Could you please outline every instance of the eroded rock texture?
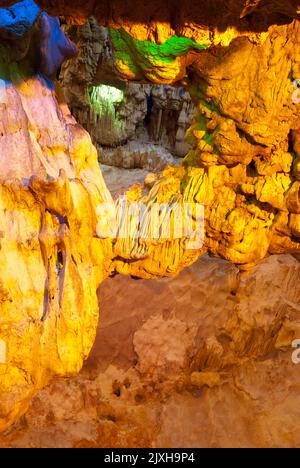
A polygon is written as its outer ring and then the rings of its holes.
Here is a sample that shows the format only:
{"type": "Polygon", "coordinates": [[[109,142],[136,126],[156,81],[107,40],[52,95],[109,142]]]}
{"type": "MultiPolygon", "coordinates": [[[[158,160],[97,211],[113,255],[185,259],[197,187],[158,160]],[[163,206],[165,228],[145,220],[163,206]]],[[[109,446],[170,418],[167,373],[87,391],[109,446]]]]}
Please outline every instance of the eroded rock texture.
{"type": "Polygon", "coordinates": [[[299,262],[287,255],[269,257],[253,269],[249,276],[241,278],[237,267],[225,261],[204,256],[195,264],[173,279],[135,281],[121,276],[105,281],[100,293],[101,321],[92,353],[80,375],[72,380],[57,380],[33,399],[27,415],[0,437],[0,446],[9,447],[263,447],[299,447],[299,366],[293,364],[291,342],[297,336],[299,311],[299,262]]]}
{"type": "MultiPolygon", "coordinates": [[[[174,195],[186,201],[196,201],[204,204],[206,209],[206,246],[211,253],[219,255],[247,268],[269,253],[297,252],[299,248],[297,229],[298,195],[298,170],[297,137],[299,130],[298,105],[293,99],[294,93],[293,80],[297,78],[299,71],[298,57],[295,52],[299,38],[299,22],[293,22],[289,25],[270,27],[267,34],[263,33],[255,38],[237,38],[226,48],[210,48],[190,57],[189,90],[198,108],[193,123],[188,132],[187,139],[193,147],[185,159],[184,168],[166,172],[153,190],[159,192],[163,180],[171,186],[175,180],[185,181],[170,188],[174,195]]],[[[182,71],[181,65],[172,55],[177,47],[183,52],[192,47],[190,43],[169,44],[168,50],[162,45],[150,45],[146,63],[137,61],[146,44],[132,38],[125,30],[117,30],[112,38],[116,49],[116,62],[124,76],[141,78],[141,74],[146,78],[176,80],[182,71]],[[165,52],[174,66],[169,68],[169,61],[162,67],[158,67],[165,59],[165,52]],[[127,56],[129,50],[136,50],[125,63],[121,58],[127,56]]]]}
{"type": "MultiPolygon", "coordinates": [[[[153,0],[149,6],[137,0],[112,0],[108,7],[105,2],[96,2],[90,0],[83,4],[78,0],[65,0],[61,2],[57,0],[38,0],[37,3],[44,9],[54,15],[62,14],[80,23],[93,15],[99,21],[116,27],[125,25],[126,29],[130,30],[132,37],[139,36],[141,40],[157,40],[161,42],[174,34],[180,35],[184,32],[190,37],[195,36],[208,35],[207,29],[223,31],[232,26],[238,31],[247,32],[251,31],[260,32],[276,22],[286,22],[299,16],[299,5],[297,0],[230,0],[226,3],[222,0],[211,0],[209,9],[205,0],[201,0],[196,3],[192,0],[185,0],[178,4],[177,0],[170,0],[166,3],[162,3],[158,0],[153,0]]],[[[15,2],[12,0],[2,0],[3,5],[8,5],[15,2]]]]}
{"type": "Polygon", "coordinates": [[[186,155],[191,146],[185,141],[185,133],[191,123],[195,110],[190,97],[184,88],[127,82],[121,79],[115,67],[111,41],[109,30],[99,25],[94,18],[90,18],[84,26],[65,25],[64,29],[76,45],[79,51],[78,55],[64,64],[60,77],[66,100],[74,117],[89,133],[98,151],[100,162],[124,168],[143,168],[160,170],[175,161],[171,155],[182,157],[186,155]]]}
{"type": "MultiPolygon", "coordinates": [[[[271,254],[299,252],[299,103],[295,96],[294,80],[299,78],[299,41],[298,2],[293,0],[232,1],[194,2],[154,2],[140,7],[138,1],[88,2],[37,2],[51,13],[63,15],[80,23],[92,15],[109,28],[114,56],[114,67],[121,79],[158,84],[187,86],[197,110],[186,140],[192,146],[181,167],[171,167],[147,179],[146,190],[136,185],[127,192],[127,225],[132,226],[135,215],[129,211],[131,202],[142,202],[149,208],[158,201],[169,206],[202,203],[205,208],[205,241],[203,247],[190,248],[185,235],[142,239],[132,236],[114,239],[99,235],[98,227],[111,224],[107,213],[97,211],[101,202],[112,201],[100,173],[96,152],[87,133],[78,125],[54,89],[53,81],[64,60],[74,56],[76,48],[60,30],[59,22],[27,0],[0,12],[1,211],[1,263],[0,382],[0,430],[4,429],[25,410],[31,395],[56,375],[68,375],[79,370],[93,343],[98,319],[97,289],[104,277],[117,272],[145,279],[175,275],[207,251],[230,261],[245,270],[271,254]]],[[[256,308],[257,317],[242,307],[222,313],[220,330],[214,309],[208,311],[202,326],[213,331],[199,335],[200,343],[189,363],[189,373],[184,375],[185,349],[195,343],[197,330],[189,321],[176,318],[169,325],[178,339],[171,350],[163,346],[161,335],[167,335],[168,316],[149,318],[134,336],[134,345],[140,358],[138,372],[158,381],[161,376],[178,376],[183,389],[191,385],[200,389],[205,385],[214,389],[207,392],[202,416],[207,413],[207,405],[220,407],[225,385],[229,385],[228,395],[235,399],[237,383],[226,382],[227,366],[246,361],[242,373],[250,366],[263,369],[262,375],[277,371],[288,372],[290,364],[281,364],[280,356],[259,365],[255,361],[287,346],[296,333],[298,308],[292,308],[287,318],[285,306],[278,311],[256,308]],[[164,349],[163,358],[154,354],[157,347],[164,349]]],[[[212,428],[212,435],[202,445],[230,444],[226,436],[218,438],[212,428]]],[[[259,399],[244,373],[241,379],[246,380],[244,398],[259,399]]],[[[172,423],[174,405],[180,406],[180,398],[174,395],[165,427],[172,423]]],[[[242,294],[254,301],[257,294],[246,281],[242,294]]],[[[169,444],[166,428],[157,440],[157,445],[169,444]]],[[[257,411],[266,408],[263,389],[257,411]]],[[[158,216],[155,224],[163,230],[164,220],[158,216]]],[[[195,411],[192,402],[185,410],[187,416],[195,411]]],[[[261,305],[271,301],[259,292],[261,305]]],[[[248,414],[254,406],[242,400],[248,414]]],[[[142,219],[142,231],[147,229],[147,220],[142,219]]],[[[267,445],[268,433],[261,429],[267,445]]],[[[266,277],[272,277],[272,271],[267,268],[266,277]]],[[[0,2],[4,7],[15,2],[0,2]]],[[[265,261],[276,262],[277,256],[265,261]]]]}
{"type": "MultiPolygon", "coordinates": [[[[49,70],[60,65],[60,53],[64,50],[74,53],[73,46],[62,36],[62,43],[55,43],[59,51],[47,50],[52,33],[57,35],[57,22],[40,13],[35,11],[32,29],[26,36],[26,46],[14,55],[2,44],[0,50],[1,75],[0,86],[0,145],[1,149],[0,218],[1,243],[0,260],[1,269],[0,288],[1,317],[0,322],[1,353],[0,374],[0,431],[5,428],[26,409],[30,397],[55,375],[63,375],[79,371],[92,346],[97,328],[98,314],[97,287],[107,274],[106,264],[112,256],[111,243],[96,237],[96,206],[103,201],[111,199],[102,178],[97,159],[97,153],[88,135],[76,122],[64,104],[58,102],[52,82],[44,76],[34,71],[30,54],[49,56],[49,63],[43,60],[43,66],[49,70]],[[38,51],[35,37],[46,39],[42,49],[38,51]]],[[[18,40],[12,32],[14,41],[18,40]]]]}

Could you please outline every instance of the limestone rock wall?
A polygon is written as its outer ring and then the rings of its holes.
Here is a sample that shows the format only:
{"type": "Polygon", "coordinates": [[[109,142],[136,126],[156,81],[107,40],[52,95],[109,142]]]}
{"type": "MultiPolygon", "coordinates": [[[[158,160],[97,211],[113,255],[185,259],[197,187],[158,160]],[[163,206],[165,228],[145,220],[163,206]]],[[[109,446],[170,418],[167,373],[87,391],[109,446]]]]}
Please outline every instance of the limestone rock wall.
{"type": "MultiPolygon", "coordinates": [[[[14,56],[4,45],[1,31],[0,64],[0,163],[1,171],[0,194],[0,228],[1,236],[0,259],[1,270],[0,281],[0,332],[1,348],[0,371],[0,432],[25,411],[32,395],[55,376],[75,373],[79,371],[92,346],[95,337],[98,320],[97,288],[107,274],[112,253],[111,242],[96,237],[96,209],[99,203],[112,200],[99,170],[96,150],[92,145],[90,137],[75,121],[64,102],[60,102],[50,78],[35,70],[31,53],[35,58],[39,54],[49,58],[49,62],[43,61],[43,70],[60,66],[60,54],[65,49],[67,57],[76,52],[73,45],[61,34],[61,43],[55,42],[58,51],[45,49],[53,33],[58,40],[60,31],[57,21],[52,20],[38,10],[29,9],[24,2],[24,18],[33,21],[25,39],[27,45],[14,56]],[[44,38],[41,51],[37,50],[38,38],[44,38]]],[[[16,35],[21,32],[17,13],[8,17],[15,20],[9,25],[11,46],[20,40],[16,35]]]]}
{"type": "MultiPolygon", "coordinates": [[[[210,41],[228,38],[235,35],[234,30],[240,33],[259,32],[267,30],[269,26],[278,22],[286,23],[295,18],[299,18],[299,7],[298,0],[230,0],[225,3],[221,0],[212,0],[208,9],[206,0],[201,0],[196,3],[192,0],[184,0],[180,3],[176,0],[169,0],[166,4],[158,0],[154,0],[146,6],[142,0],[112,0],[109,4],[109,8],[106,3],[89,0],[83,4],[80,0],[66,0],[62,2],[58,0],[38,0],[37,3],[45,10],[54,15],[64,15],[70,18],[76,23],[81,23],[91,16],[95,16],[100,24],[109,25],[116,28],[125,26],[126,30],[133,36],[142,40],[156,41],[161,43],[173,35],[184,36],[196,39],[204,37],[210,41]],[[220,36],[220,31],[225,33],[220,36]]],[[[3,5],[13,4],[15,0],[2,0],[3,5]]]]}
{"type": "Polygon", "coordinates": [[[142,167],[158,170],[173,162],[172,155],[184,157],[190,148],[189,144],[185,140],[185,133],[191,123],[195,110],[188,93],[182,88],[177,88],[155,85],[133,83],[122,81],[116,70],[110,37],[109,30],[99,25],[94,18],[90,18],[83,26],[65,25],[64,29],[76,44],[79,51],[78,56],[65,63],[60,74],[60,79],[66,100],[75,118],[89,133],[99,152],[99,160],[104,163],[122,167],[142,167]],[[116,90],[124,95],[114,103],[112,94],[116,90]],[[140,157],[130,156],[133,152],[138,153],[140,157]],[[114,86],[111,90],[104,86],[114,86]]]}
{"type": "MultiPolygon", "coordinates": [[[[53,377],[77,372],[88,354],[95,336],[98,319],[97,289],[104,278],[112,274],[121,273],[139,278],[174,276],[206,252],[229,260],[243,270],[251,268],[266,257],[264,264],[280,261],[279,257],[267,258],[271,254],[299,254],[299,102],[293,100],[295,79],[299,78],[299,10],[297,1],[268,0],[259,2],[214,0],[207,9],[207,2],[182,2],[176,9],[174,2],[152,2],[140,8],[130,0],[107,3],[38,1],[52,12],[71,17],[79,22],[93,15],[110,29],[115,68],[108,73],[118,72],[122,83],[125,79],[154,84],[187,86],[197,109],[187,137],[192,147],[180,167],[169,167],[160,174],[152,174],[145,187],[135,185],[127,193],[125,222],[132,227],[136,216],[129,210],[132,202],[142,202],[148,209],[157,203],[166,205],[203,204],[205,209],[205,236],[203,247],[189,250],[186,235],[141,239],[131,235],[124,239],[97,235],[99,222],[109,228],[111,219],[105,211],[98,212],[99,203],[112,200],[102,178],[95,150],[88,135],[74,120],[53,82],[64,60],[76,55],[76,46],[62,33],[58,21],[39,9],[29,0],[12,5],[11,10],[0,10],[0,47],[1,177],[0,190],[1,250],[0,395],[0,430],[5,429],[24,412],[32,395],[53,377]]],[[[246,390],[242,391],[242,412],[250,413],[255,399],[265,440],[269,440],[264,415],[278,408],[277,420],[281,418],[281,391],[270,407],[265,401],[266,385],[260,394],[252,383],[252,366],[259,360],[263,377],[271,372],[273,383],[280,368],[281,378],[288,373],[290,362],[279,354],[296,334],[298,308],[290,305],[290,294],[282,307],[268,310],[267,304],[279,297],[253,289],[251,282],[241,283],[240,294],[245,296],[247,305],[231,309],[229,297],[237,295],[234,288],[226,297],[228,309],[220,322],[211,322],[215,309],[207,312],[206,333],[199,331],[199,347],[193,348],[198,330],[196,325],[177,318],[169,324],[179,340],[164,348],[164,359],[156,355],[155,348],[163,343],[159,330],[166,330],[167,316],[149,318],[135,334],[134,345],[140,359],[136,369],[150,387],[158,385],[163,374],[172,381],[178,375],[184,391],[191,385],[201,390],[203,384],[214,389],[205,401],[202,417],[206,415],[209,404],[224,415],[223,386],[229,385],[228,395],[234,400],[243,379],[246,390]],[[227,369],[236,362],[238,367],[245,363],[241,376],[227,384],[227,369]],[[183,372],[186,352],[192,345],[187,375],[183,372]],[[258,296],[263,308],[250,309],[258,296]],[[275,353],[271,361],[263,362],[268,353],[275,353]]],[[[203,444],[230,444],[225,434],[217,439],[213,427],[210,436],[203,444]]],[[[156,122],[162,122],[165,108],[158,92],[153,98],[159,111],[156,122]]],[[[175,395],[165,421],[173,422],[174,405],[180,406],[181,399],[175,395]]],[[[297,441],[295,427],[291,424],[285,440],[297,441]]],[[[166,422],[157,445],[168,443],[166,422]]],[[[274,281],[272,270],[267,268],[263,281],[274,281]]],[[[192,404],[185,408],[187,419],[196,407],[192,404]]],[[[290,406],[288,390],[284,385],[285,405],[290,406]]],[[[161,231],[164,226],[164,220],[158,216],[156,224],[161,231]]],[[[148,221],[143,217],[140,227],[146,231],[148,221]]],[[[296,287],[292,287],[291,297],[298,301],[296,287]]],[[[254,270],[263,285],[258,264],[254,270]]],[[[252,434],[246,433],[245,438],[255,444],[252,434]]],[[[285,277],[279,273],[281,293],[285,277]]],[[[154,135],[160,132],[161,124],[154,126],[154,135]]],[[[118,385],[114,389],[116,398],[121,391],[118,385]]],[[[283,439],[275,434],[273,444],[283,439]]],[[[293,268],[297,260],[289,258],[293,268]]]]}
{"type": "Polygon", "coordinates": [[[262,262],[247,276],[241,277],[237,268],[225,261],[204,256],[198,262],[174,279],[138,281],[122,276],[106,280],[100,293],[101,321],[92,353],[80,375],[71,379],[58,379],[34,398],[26,415],[7,432],[0,437],[0,447],[184,447],[300,447],[298,425],[299,401],[299,366],[292,363],[292,340],[299,335],[299,262],[287,255],[270,257],[262,262]]]}
{"type": "MultiPolygon", "coordinates": [[[[149,203],[164,199],[164,185],[183,203],[188,201],[202,203],[205,207],[206,231],[205,247],[211,252],[236,263],[247,269],[268,254],[288,252],[297,254],[299,248],[298,235],[298,153],[299,101],[294,99],[295,93],[294,81],[298,78],[299,70],[298,57],[296,53],[299,34],[299,21],[293,21],[289,25],[273,26],[254,37],[232,37],[229,47],[209,47],[199,52],[196,45],[188,41],[171,39],[163,44],[145,43],[131,36],[125,29],[115,31],[112,37],[115,54],[116,65],[122,75],[131,78],[175,81],[183,71],[175,51],[180,52],[189,64],[188,88],[197,108],[195,116],[187,135],[187,140],[192,146],[183,163],[183,168],[165,171],[145,201],[149,203]],[[148,50],[147,61],[139,61],[140,54],[148,50]],[[128,57],[127,61],[121,61],[122,57],[128,57]]],[[[173,244],[167,252],[171,259],[178,258],[173,244]]],[[[138,265],[129,266],[126,260],[124,269],[118,264],[119,271],[129,271],[138,265]]],[[[137,240],[136,244],[134,249],[139,250],[141,245],[137,240]]],[[[127,246],[123,257],[128,256],[127,246]]]]}

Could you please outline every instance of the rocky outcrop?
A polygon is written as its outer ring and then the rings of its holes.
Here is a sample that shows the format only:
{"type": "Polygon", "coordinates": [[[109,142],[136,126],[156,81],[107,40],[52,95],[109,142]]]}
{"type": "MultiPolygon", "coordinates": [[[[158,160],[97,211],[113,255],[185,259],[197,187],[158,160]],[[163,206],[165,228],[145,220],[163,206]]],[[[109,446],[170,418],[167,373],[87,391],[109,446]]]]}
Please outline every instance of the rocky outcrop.
{"type": "MultiPolygon", "coordinates": [[[[268,32],[259,34],[256,38],[235,38],[227,48],[208,48],[200,53],[193,52],[193,57],[185,59],[190,61],[190,83],[189,90],[198,109],[186,139],[193,147],[184,160],[184,168],[164,172],[144,203],[163,202],[165,183],[170,191],[181,203],[185,201],[203,203],[205,207],[206,229],[205,245],[212,254],[221,256],[247,269],[269,253],[297,252],[299,248],[297,222],[298,164],[297,145],[299,104],[293,98],[295,89],[293,83],[299,74],[298,56],[294,54],[299,36],[299,23],[295,21],[288,25],[270,27],[268,32]]],[[[123,76],[157,80],[162,79],[172,82],[181,74],[181,67],[174,52],[185,54],[194,47],[190,42],[170,40],[168,44],[146,44],[132,37],[124,30],[117,30],[112,36],[115,49],[116,64],[123,76]],[[138,57],[148,49],[147,61],[138,62],[138,57]]],[[[125,260],[125,268],[118,264],[118,271],[130,271],[136,267],[125,260]]],[[[129,248],[138,251],[141,245],[133,240],[129,248]]],[[[127,246],[124,257],[128,256],[127,246]]]]}
{"type": "MultiPolygon", "coordinates": [[[[65,15],[80,24],[93,15],[102,24],[109,25],[116,28],[125,26],[132,36],[144,40],[156,41],[161,43],[173,35],[192,37],[198,38],[204,36],[215,39],[208,31],[224,31],[228,28],[233,27],[238,31],[248,33],[252,31],[259,32],[266,30],[269,26],[279,22],[284,23],[290,22],[294,18],[299,18],[298,0],[230,0],[225,3],[221,0],[212,0],[209,9],[205,0],[201,0],[196,3],[192,0],[184,0],[178,4],[177,0],[171,0],[164,4],[159,0],[153,0],[148,6],[139,0],[128,0],[124,2],[119,0],[113,0],[108,3],[95,3],[94,0],[88,0],[84,4],[79,0],[66,0],[62,2],[58,0],[38,0],[37,3],[45,10],[54,15],[65,15]]],[[[3,5],[13,4],[15,0],[2,0],[3,5]]],[[[228,32],[221,35],[225,37],[231,36],[228,32]]]]}
{"type": "MultiPolygon", "coordinates": [[[[99,170],[96,151],[87,133],[75,122],[52,82],[64,59],[74,56],[76,48],[61,31],[58,22],[27,0],[7,10],[0,10],[1,162],[0,205],[1,210],[0,355],[0,430],[6,429],[25,410],[31,396],[54,376],[71,374],[79,370],[93,343],[98,319],[97,288],[105,277],[117,273],[143,278],[174,276],[206,252],[226,259],[246,270],[271,254],[299,253],[299,102],[294,97],[295,79],[299,78],[299,26],[296,1],[230,2],[213,1],[209,9],[188,0],[175,9],[173,1],[128,9],[134,2],[97,3],[88,1],[78,6],[76,1],[52,2],[49,10],[81,20],[93,14],[109,27],[114,53],[114,67],[122,78],[166,85],[177,84],[188,88],[197,110],[187,137],[192,146],[181,167],[170,167],[148,178],[145,189],[136,185],[126,193],[124,224],[131,232],[125,237],[109,234],[115,217],[103,202],[112,202],[99,170]],[[188,205],[194,209],[199,203],[205,207],[205,233],[203,246],[191,247],[185,231],[176,237],[172,231],[165,235],[166,217],[175,230],[176,208],[188,205]],[[134,234],[148,232],[149,217],[138,218],[131,208],[134,203],[145,206],[147,214],[157,204],[166,205],[166,211],[154,214],[154,233],[145,238],[134,234]]],[[[209,310],[207,321],[211,333],[199,335],[199,346],[194,349],[197,327],[177,318],[166,328],[164,317],[150,317],[135,334],[134,345],[140,360],[137,371],[159,385],[162,373],[181,376],[182,388],[212,386],[207,402],[226,411],[220,403],[228,367],[245,362],[250,374],[252,363],[285,348],[297,331],[297,307],[291,306],[288,318],[284,309],[266,309],[271,300],[259,292],[259,302],[266,307],[252,316],[243,306],[222,315],[221,328],[212,319],[215,311],[209,310]],[[164,348],[164,360],[154,351],[163,345],[159,329],[179,338],[164,348]],[[185,351],[191,345],[195,353],[190,357],[187,375],[183,375],[185,351]]],[[[246,399],[260,399],[244,373],[246,399]]],[[[276,353],[271,365],[275,375],[281,362],[276,353]]],[[[156,100],[162,122],[165,109],[158,94],[156,100]]],[[[262,396],[257,404],[259,410],[268,408],[262,396]]],[[[246,296],[251,287],[250,281],[240,293],[246,296]]],[[[253,290],[249,302],[254,301],[258,291],[253,290]]],[[[119,198],[115,204],[118,209],[125,199],[119,198]]],[[[158,444],[169,443],[163,434],[158,444]]],[[[264,376],[269,364],[261,364],[264,376]]],[[[236,383],[230,382],[231,388],[235,396],[236,383]]],[[[214,435],[206,444],[216,444],[214,435]]],[[[283,364],[284,373],[288,372],[289,364],[283,364]]],[[[267,268],[267,279],[274,276],[267,268]]],[[[225,446],[229,440],[217,439],[225,446]]],[[[195,409],[192,403],[187,416],[195,409]]],[[[172,404],[168,419],[172,421],[172,404]]],[[[116,386],[116,397],[122,390],[116,386]]],[[[275,257],[270,262],[281,262],[275,257]]]]}
{"type": "Polygon", "coordinates": [[[188,92],[183,88],[176,88],[168,86],[154,85],[151,89],[151,93],[152,105],[149,117],[149,131],[150,139],[161,144],[169,150],[173,154],[180,157],[184,157],[190,149],[190,145],[186,142],[185,138],[186,132],[190,126],[195,112],[195,108],[188,92]]]}
{"type": "MultiPolygon", "coordinates": [[[[17,48],[18,59],[6,48],[0,47],[1,78],[0,83],[0,163],[1,171],[0,194],[0,208],[1,238],[0,261],[1,268],[0,289],[1,318],[0,323],[1,356],[0,371],[0,432],[25,411],[32,395],[55,375],[65,375],[79,371],[94,341],[98,319],[97,287],[108,273],[107,266],[112,256],[112,242],[96,238],[96,208],[98,204],[111,199],[101,175],[97,159],[97,153],[88,135],[76,122],[63,102],[58,102],[53,84],[48,77],[36,73],[31,54],[43,56],[42,69],[52,73],[52,68],[60,66],[62,55],[74,53],[74,46],[60,32],[57,21],[51,19],[39,11],[28,9],[25,2],[25,12],[21,19],[30,17],[29,12],[36,13],[26,37],[26,46],[22,51],[17,48]],[[53,44],[53,34],[59,41],[53,44]]],[[[14,18],[15,32],[11,28],[10,35],[11,47],[20,40],[18,36],[22,31],[17,23],[17,11],[14,18]]],[[[0,12],[0,22],[4,13],[0,12]]]]}
{"type": "Polygon", "coordinates": [[[163,148],[150,143],[146,144],[133,141],[125,145],[114,148],[99,148],[99,159],[102,164],[128,169],[142,169],[155,172],[160,171],[170,164],[176,164],[177,162],[168,151],[163,148]]]}
{"type": "Polygon", "coordinates": [[[99,25],[94,18],[89,18],[85,25],[77,27],[73,25],[64,26],[65,32],[72,38],[79,51],[78,56],[65,63],[60,74],[60,79],[66,100],[74,117],[90,134],[93,142],[98,149],[100,162],[125,168],[132,167],[141,167],[160,170],[168,164],[174,162],[171,155],[184,157],[191,146],[185,142],[185,133],[191,123],[195,110],[189,95],[183,88],[175,88],[158,85],[142,84],[126,82],[121,80],[115,67],[109,30],[99,25]],[[131,157],[132,152],[138,155],[131,157]]]}
{"type": "Polygon", "coordinates": [[[249,275],[241,277],[237,268],[225,261],[205,257],[181,273],[177,278],[138,282],[121,276],[106,281],[100,291],[101,321],[92,353],[80,375],[70,380],[57,380],[49,387],[40,392],[32,402],[26,415],[0,438],[0,446],[9,447],[236,447],[300,447],[298,428],[299,366],[292,363],[292,340],[299,335],[299,263],[290,256],[273,256],[261,262],[249,275]]]}
{"type": "MultiPolygon", "coordinates": [[[[0,335],[0,431],[4,430],[25,411],[32,396],[55,376],[75,374],[79,371],[94,342],[99,314],[96,292],[101,282],[114,271],[113,239],[97,236],[99,204],[113,203],[102,177],[97,158],[97,154],[89,136],[75,121],[51,80],[64,59],[69,58],[76,53],[76,48],[61,31],[57,20],[40,11],[33,3],[26,0],[8,10],[0,10],[0,21],[2,25],[0,55],[1,172],[0,193],[1,206],[0,295],[1,312],[0,335]]],[[[102,226],[110,221],[103,215],[101,219],[102,226]]]]}

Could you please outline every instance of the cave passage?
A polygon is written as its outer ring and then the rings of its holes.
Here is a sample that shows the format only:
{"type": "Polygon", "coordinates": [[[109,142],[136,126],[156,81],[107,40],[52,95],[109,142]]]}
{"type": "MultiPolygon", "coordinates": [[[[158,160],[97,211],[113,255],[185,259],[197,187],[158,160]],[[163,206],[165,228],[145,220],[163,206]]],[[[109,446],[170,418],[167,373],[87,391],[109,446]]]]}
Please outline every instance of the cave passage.
{"type": "Polygon", "coordinates": [[[296,413],[300,392],[296,364],[290,356],[299,335],[299,305],[298,288],[300,237],[300,144],[299,101],[295,95],[300,77],[300,38],[298,0],[235,1],[163,2],[155,0],[146,5],[138,0],[104,2],[3,0],[0,10],[0,444],[29,444],[50,444],[43,437],[45,426],[54,424],[52,442],[60,440],[55,431],[64,433],[64,444],[71,446],[169,446],[212,447],[247,446],[300,447],[296,413]],[[80,437],[73,432],[68,441],[60,423],[77,427],[80,437]],[[101,303],[112,302],[112,311],[101,320],[101,303]],[[124,235],[120,236],[121,225],[115,213],[123,206],[124,235]],[[194,233],[202,242],[192,243],[187,226],[187,218],[194,233]],[[66,386],[60,379],[72,376],[66,386]],[[52,381],[58,390],[46,388],[52,381]]]}

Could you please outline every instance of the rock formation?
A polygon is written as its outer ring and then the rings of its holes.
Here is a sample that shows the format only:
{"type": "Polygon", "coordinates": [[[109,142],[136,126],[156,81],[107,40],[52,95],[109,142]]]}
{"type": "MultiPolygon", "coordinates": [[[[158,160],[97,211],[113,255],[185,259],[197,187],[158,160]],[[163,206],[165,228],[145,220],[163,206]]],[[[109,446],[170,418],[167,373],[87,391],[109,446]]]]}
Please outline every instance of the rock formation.
{"type": "Polygon", "coordinates": [[[182,157],[186,155],[191,146],[185,141],[185,133],[191,123],[195,110],[190,97],[184,88],[177,88],[161,85],[141,84],[122,81],[115,68],[110,36],[108,29],[99,25],[92,16],[83,26],[64,25],[63,29],[77,46],[79,52],[77,56],[66,62],[62,68],[60,79],[66,101],[74,117],[89,133],[94,144],[98,148],[99,159],[101,163],[127,168],[143,168],[160,170],[174,162],[172,155],[182,157]]]}
{"type": "MultiPolygon", "coordinates": [[[[298,45],[300,40],[298,2],[294,0],[229,1],[195,2],[187,0],[176,6],[174,1],[161,3],[155,0],[145,7],[136,0],[104,2],[37,1],[46,13],[29,0],[17,3],[5,0],[0,6],[9,8],[0,10],[0,48],[1,178],[0,189],[1,211],[1,240],[0,261],[2,274],[0,286],[1,310],[0,335],[0,431],[6,428],[25,410],[32,395],[53,377],[78,372],[94,341],[98,319],[97,288],[107,276],[120,273],[142,278],[152,278],[175,275],[205,252],[224,258],[246,270],[271,254],[298,254],[300,245],[299,168],[299,101],[295,84],[300,77],[298,45]],[[127,192],[125,226],[131,228],[137,220],[131,209],[133,203],[143,204],[148,211],[157,203],[166,205],[174,229],[174,206],[203,204],[205,209],[205,236],[203,246],[191,248],[187,236],[164,236],[165,218],[158,213],[154,224],[159,235],[116,237],[109,235],[112,219],[102,206],[112,201],[103,181],[91,139],[70,114],[59,89],[55,90],[53,81],[64,60],[75,56],[76,48],[62,32],[57,19],[50,17],[48,13],[62,16],[80,25],[92,15],[109,30],[114,54],[114,68],[122,80],[134,80],[143,83],[186,86],[196,106],[196,112],[186,140],[192,146],[181,166],[170,167],[148,179],[146,190],[136,184],[127,192]]],[[[188,377],[188,385],[218,387],[224,369],[235,360],[250,356],[250,364],[287,345],[289,338],[295,336],[297,320],[293,317],[285,329],[285,314],[263,316],[261,327],[255,328],[256,318],[242,320],[243,311],[234,311],[223,323],[218,341],[205,342],[195,357],[195,374],[188,377]],[[255,332],[255,341],[249,338],[255,332]]],[[[154,338],[153,329],[166,327],[163,318],[145,325],[136,338],[135,345],[142,355],[147,352],[144,336],[154,338]]],[[[185,337],[187,347],[193,330],[178,322],[177,335],[185,337]]],[[[149,229],[149,219],[145,215],[137,226],[142,233],[149,229]]],[[[158,374],[165,371],[163,364],[152,371],[158,374]]],[[[208,313],[207,327],[212,318],[208,313]]]]}
{"type": "Polygon", "coordinates": [[[48,77],[36,72],[32,60],[40,57],[42,70],[49,76],[60,66],[63,59],[75,53],[74,46],[60,32],[58,22],[33,7],[32,2],[24,2],[15,6],[23,11],[20,22],[18,9],[12,16],[0,11],[0,23],[6,26],[0,33],[3,42],[9,33],[10,48],[1,45],[0,116],[1,177],[0,192],[1,207],[0,296],[1,309],[0,336],[2,346],[0,370],[0,431],[5,428],[26,409],[30,397],[53,376],[78,372],[94,341],[98,319],[97,287],[108,274],[112,250],[111,242],[96,237],[96,208],[99,203],[111,200],[99,169],[96,152],[87,133],[79,126],[70,114],[66,105],[57,101],[53,84],[48,77]],[[24,18],[24,28],[30,28],[18,49],[24,18]],[[53,36],[62,41],[53,43],[53,36]]]}
{"type": "Polygon", "coordinates": [[[260,262],[248,276],[240,277],[238,269],[227,261],[205,256],[175,278],[136,281],[124,276],[106,280],[99,294],[101,309],[101,319],[94,347],[81,373],[72,379],[57,379],[34,398],[26,415],[0,437],[0,447],[239,447],[300,447],[298,415],[300,394],[299,366],[292,364],[292,340],[299,335],[299,292],[300,266],[297,260],[288,255],[274,256],[260,262]]]}

